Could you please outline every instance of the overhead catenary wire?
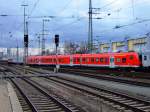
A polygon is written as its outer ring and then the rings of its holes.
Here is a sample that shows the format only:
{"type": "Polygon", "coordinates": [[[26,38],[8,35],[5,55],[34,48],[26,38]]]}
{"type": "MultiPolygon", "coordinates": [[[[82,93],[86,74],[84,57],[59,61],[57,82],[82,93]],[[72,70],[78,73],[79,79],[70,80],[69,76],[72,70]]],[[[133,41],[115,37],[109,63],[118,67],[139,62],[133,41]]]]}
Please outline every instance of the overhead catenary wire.
{"type": "Polygon", "coordinates": [[[101,33],[105,33],[111,31],[112,30],[116,30],[126,27],[132,26],[138,24],[140,24],[146,22],[150,22],[150,19],[145,19],[141,20],[134,22],[122,25],[117,25],[114,27],[113,28],[100,31],[101,33]]]}
{"type": "Polygon", "coordinates": [[[60,11],[60,13],[59,11],[57,15],[61,15],[68,7],[72,2],[74,0],[69,0],[69,2],[67,2],[67,3],[60,11]]]}
{"type": "Polygon", "coordinates": [[[59,30],[67,26],[70,27],[71,25],[79,22],[83,19],[85,18],[80,18],[76,19],[76,20],[66,24],[58,27],[52,30],[54,31],[59,30]]]}
{"type": "Polygon", "coordinates": [[[110,6],[117,2],[119,0],[114,0],[110,2],[109,3],[104,5],[97,9],[102,9],[110,6]]]}
{"type": "Polygon", "coordinates": [[[135,17],[135,13],[134,10],[135,12],[134,7],[134,0],[131,0],[132,4],[132,10],[133,20],[135,17]]]}
{"type": "MultiPolygon", "coordinates": [[[[137,2],[134,1],[133,4],[133,6],[132,7],[132,1],[130,0],[131,1],[131,5],[128,6],[123,8],[122,7],[118,9],[113,10],[111,8],[106,10],[112,12],[110,13],[114,12],[118,12],[118,10],[120,11],[128,9],[130,9],[131,7],[132,11],[132,16],[133,14],[133,7],[134,5],[134,8],[136,4],[136,7],[139,3],[141,6],[142,3],[147,4],[145,3],[150,1],[148,0],[135,1],[137,2]]],[[[105,8],[101,8],[101,10],[106,8],[104,7],[105,8]]],[[[134,9],[134,14],[135,12],[135,8],[134,9]]],[[[108,7],[108,6],[107,5],[107,7],[108,7]]]]}
{"type": "Polygon", "coordinates": [[[36,8],[40,0],[37,0],[33,6],[30,13],[29,14],[30,17],[36,8]]]}
{"type": "MultiPolygon", "coordinates": [[[[109,3],[108,4],[106,4],[106,6],[104,5],[105,7],[101,7],[101,9],[107,8],[106,7],[110,6],[111,4],[109,5],[109,3]]],[[[69,2],[65,5],[64,9],[66,10],[69,5],[66,5],[69,4],[69,2]]],[[[125,27],[126,25],[121,25],[121,27],[120,28],[122,28],[125,27]]],[[[132,26],[132,24],[131,25],[127,25],[127,26],[132,26]]],[[[35,8],[31,8],[34,9],[33,12],[34,12],[35,8]]],[[[69,25],[67,25],[65,27],[68,27],[69,25]]],[[[60,17],[60,19],[64,19],[60,17]]],[[[57,17],[58,19],[59,17],[57,17]]],[[[65,20],[66,18],[64,18],[65,20]]],[[[72,1],[72,0],[69,1],[72,1]]],[[[72,23],[69,23],[72,24],[72,23]]],[[[116,3],[114,2],[114,3],[116,3]]],[[[60,27],[62,27],[60,26],[60,27]]],[[[18,28],[19,29],[19,27],[18,28]]],[[[37,0],[38,1],[38,0],[37,0]]],[[[117,0],[116,0],[117,1],[117,0]]],[[[113,2],[113,1],[112,2],[113,2]]],[[[110,2],[111,3],[111,2],[110,2]]],[[[135,4],[135,3],[134,4],[135,4]]],[[[34,6],[35,6],[35,5],[34,6]]],[[[37,5],[36,6],[37,6],[37,5]]],[[[130,6],[131,7],[131,6],[130,6]]],[[[31,14],[32,15],[32,14],[31,14]]],[[[19,25],[20,26],[20,25],[19,25]]],[[[62,25],[63,26],[63,25],[62,25]]],[[[61,28],[60,28],[61,29],[61,28]]],[[[113,28],[112,28],[113,29],[113,28]]],[[[118,28],[119,29],[119,28],[118,28]]],[[[116,30],[117,30],[117,29],[116,30]]]]}

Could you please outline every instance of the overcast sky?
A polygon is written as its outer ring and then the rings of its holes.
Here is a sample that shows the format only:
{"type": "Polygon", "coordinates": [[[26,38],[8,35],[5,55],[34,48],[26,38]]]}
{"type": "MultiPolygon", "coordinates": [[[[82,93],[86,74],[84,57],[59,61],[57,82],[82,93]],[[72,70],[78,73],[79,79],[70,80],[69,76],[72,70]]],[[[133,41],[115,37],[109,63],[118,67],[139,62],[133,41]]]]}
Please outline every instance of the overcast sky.
{"type": "MultiPolygon", "coordinates": [[[[28,4],[28,7],[26,7],[26,14],[30,17],[28,18],[29,24],[29,35],[31,42],[30,46],[33,47],[38,46],[36,33],[41,33],[42,29],[42,19],[49,19],[50,21],[45,23],[45,29],[49,35],[45,36],[47,44],[48,46],[52,41],[54,34],[60,34],[61,42],[68,41],[80,41],[87,40],[88,36],[88,0],[25,0],[0,0],[0,15],[5,14],[9,16],[3,17],[5,16],[0,16],[0,35],[1,40],[0,43],[0,47],[15,47],[18,41],[20,46],[21,46],[23,42],[23,9],[22,4],[28,4]],[[54,16],[54,18],[42,18],[42,16],[54,16]]],[[[103,42],[111,40],[114,41],[119,40],[123,40],[127,36],[132,38],[136,37],[143,36],[150,31],[150,0],[92,0],[93,4],[93,8],[100,8],[100,10],[92,10],[98,15],[93,15],[93,18],[99,17],[103,19],[93,19],[93,26],[94,38],[99,40],[103,42]],[[121,28],[117,28],[117,26],[121,26],[121,28]]]]}

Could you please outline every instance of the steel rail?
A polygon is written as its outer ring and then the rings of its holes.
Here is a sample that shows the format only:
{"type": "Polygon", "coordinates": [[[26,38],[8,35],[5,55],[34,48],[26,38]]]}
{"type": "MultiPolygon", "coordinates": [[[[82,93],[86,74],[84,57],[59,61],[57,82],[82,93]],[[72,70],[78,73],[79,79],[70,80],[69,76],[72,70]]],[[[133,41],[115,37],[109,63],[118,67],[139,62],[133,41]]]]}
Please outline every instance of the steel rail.
{"type": "MultiPolygon", "coordinates": [[[[38,86],[40,85],[32,83],[29,79],[19,79],[24,81],[32,87],[33,87],[49,99],[53,101],[53,102],[59,106],[59,108],[63,109],[61,110],[67,112],[71,112],[75,111],[75,109],[77,110],[76,111],[78,112],[77,108],[76,108],[74,109],[73,110],[66,106],[68,105],[64,104],[56,98],[55,97],[48,94],[45,90],[38,86]]],[[[25,98],[27,102],[30,106],[33,112],[38,112],[40,111],[36,108],[38,107],[34,105],[30,98],[29,96],[28,98],[28,96],[25,91],[25,90],[21,88],[19,83],[14,80],[16,79],[11,79],[11,80],[13,83],[17,88],[22,95],[23,97],[24,95],[24,99],[25,98]]]]}
{"type": "Polygon", "coordinates": [[[100,94],[97,94],[93,92],[87,90],[83,88],[78,87],[81,86],[80,85],[88,87],[92,89],[102,91],[113,95],[120,96],[120,97],[128,99],[133,101],[140,102],[144,104],[146,105],[144,106],[150,106],[150,102],[145,101],[135,98],[133,98],[124,94],[113,92],[109,90],[104,89],[92,86],[89,85],[84,83],[85,84],[81,83],[77,82],[78,81],[74,81],[70,80],[72,81],[63,78],[59,78],[63,80],[64,81],[60,81],[55,78],[56,79],[52,78],[49,78],[49,79],[54,81],[68,86],[74,88],[78,90],[83,91],[94,96],[96,96],[104,99],[105,100],[112,102],[114,102],[114,103],[124,107],[126,107],[126,109],[130,109],[135,112],[147,112],[143,110],[127,104],[125,103],[120,102],[116,100],[100,94]],[[66,81],[68,81],[72,83],[78,84],[79,86],[75,86],[65,82],[66,81]]]}

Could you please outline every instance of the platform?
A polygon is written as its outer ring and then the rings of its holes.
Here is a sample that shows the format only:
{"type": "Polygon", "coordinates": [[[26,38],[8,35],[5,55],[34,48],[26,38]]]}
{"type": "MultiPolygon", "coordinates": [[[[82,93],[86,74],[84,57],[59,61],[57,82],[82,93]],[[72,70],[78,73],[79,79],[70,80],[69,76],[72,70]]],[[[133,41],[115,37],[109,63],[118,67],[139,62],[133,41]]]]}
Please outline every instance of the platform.
{"type": "Polygon", "coordinates": [[[3,80],[0,80],[0,112],[23,112],[17,97],[15,92],[13,88],[10,83],[7,82],[3,80]]]}

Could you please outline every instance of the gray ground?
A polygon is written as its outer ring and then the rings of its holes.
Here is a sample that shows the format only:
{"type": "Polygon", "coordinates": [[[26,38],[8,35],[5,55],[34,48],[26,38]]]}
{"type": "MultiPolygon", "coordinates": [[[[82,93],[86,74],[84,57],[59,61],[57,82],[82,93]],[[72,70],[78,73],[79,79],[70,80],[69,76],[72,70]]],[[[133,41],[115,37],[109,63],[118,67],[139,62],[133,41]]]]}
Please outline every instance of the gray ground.
{"type": "Polygon", "coordinates": [[[72,75],[62,73],[58,74],[57,75],[61,77],[65,77],[75,80],[80,80],[82,82],[90,83],[92,85],[101,86],[105,88],[111,88],[115,90],[121,90],[127,93],[127,92],[129,93],[133,93],[133,94],[141,96],[150,98],[150,87],[145,87],[133,85],[127,84],[116,82],[103,80],[91,78],[79,76],[72,75]]]}

